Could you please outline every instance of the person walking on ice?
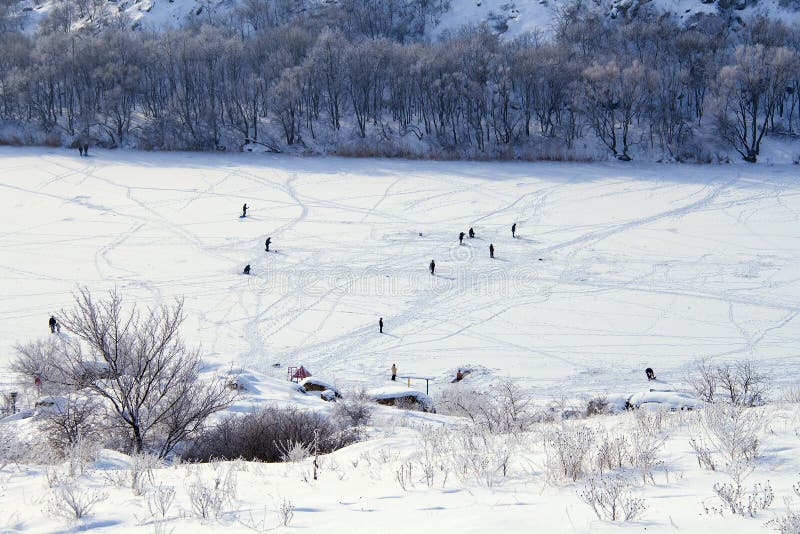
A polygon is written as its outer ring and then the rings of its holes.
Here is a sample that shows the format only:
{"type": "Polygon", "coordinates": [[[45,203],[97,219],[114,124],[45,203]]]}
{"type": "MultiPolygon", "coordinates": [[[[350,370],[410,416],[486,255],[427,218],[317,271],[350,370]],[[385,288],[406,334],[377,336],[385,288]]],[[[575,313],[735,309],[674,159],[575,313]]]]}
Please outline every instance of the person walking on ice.
{"type": "Polygon", "coordinates": [[[244,203],[242,207],[242,213],[241,217],[244,218],[246,217],[246,212],[247,214],[248,207],[246,203],[244,203]]]}
{"type": "Polygon", "coordinates": [[[268,253],[271,242],[271,237],[267,237],[266,241],[265,242],[265,249],[268,253]]]}
{"type": "Polygon", "coordinates": [[[512,238],[515,238],[516,228],[516,223],[514,223],[511,228],[512,234],[512,238]]]}
{"type": "Polygon", "coordinates": [[[382,317],[380,318],[379,319],[379,333],[383,333],[383,329],[384,325],[382,317]]]}
{"type": "Polygon", "coordinates": [[[494,259],[494,248],[493,244],[490,243],[489,247],[490,257],[492,259],[494,259]]]}
{"type": "Polygon", "coordinates": [[[397,369],[396,364],[393,364],[391,368],[391,379],[392,381],[396,381],[397,369]]]}
{"type": "Polygon", "coordinates": [[[469,233],[469,238],[473,238],[475,237],[475,233],[473,228],[471,227],[470,226],[469,233]]]}
{"type": "Polygon", "coordinates": [[[58,322],[55,317],[52,314],[49,320],[49,326],[51,333],[61,332],[60,331],[60,326],[58,322]]]}
{"type": "Polygon", "coordinates": [[[459,244],[462,245],[463,245],[463,239],[465,235],[465,234],[462,230],[459,235],[459,244]]]}
{"type": "Polygon", "coordinates": [[[432,259],[429,265],[430,273],[431,275],[435,275],[435,271],[436,265],[434,260],[432,259]]]}

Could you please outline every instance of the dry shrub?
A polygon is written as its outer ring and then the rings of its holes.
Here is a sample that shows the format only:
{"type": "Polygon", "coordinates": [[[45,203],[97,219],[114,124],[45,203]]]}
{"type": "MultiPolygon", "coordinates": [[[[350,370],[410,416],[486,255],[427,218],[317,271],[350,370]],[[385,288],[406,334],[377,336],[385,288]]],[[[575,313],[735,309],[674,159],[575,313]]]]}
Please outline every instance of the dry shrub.
{"type": "Polygon", "coordinates": [[[234,459],[259,460],[269,462],[279,462],[284,460],[286,444],[298,445],[315,450],[318,453],[328,453],[350,444],[356,440],[358,434],[349,427],[342,427],[324,414],[305,411],[295,408],[284,408],[268,407],[256,412],[242,416],[230,415],[215,426],[205,431],[188,447],[183,456],[187,460],[206,462],[216,459],[234,459]]]}

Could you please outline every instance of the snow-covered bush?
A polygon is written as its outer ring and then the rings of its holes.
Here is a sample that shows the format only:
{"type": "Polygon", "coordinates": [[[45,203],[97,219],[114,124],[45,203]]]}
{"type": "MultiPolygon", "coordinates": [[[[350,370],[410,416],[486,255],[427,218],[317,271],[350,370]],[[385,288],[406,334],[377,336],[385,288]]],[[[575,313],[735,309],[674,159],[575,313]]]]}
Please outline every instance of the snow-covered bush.
{"type": "Polygon", "coordinates": [[[480,391],[472,389],[453,388],[445,390],[436,402],[438,413],[466,417],[474,424],[485,428],[493,432],[510,433],[525,431],[532,425],[535,419],[531,396],[522,390],[516,383],[508,381],[501,384],[487,391],[480,391]]]}
{"type": "Polygon", "coordinates": [[[615,521],[619,520],[626,521],[634,520],[642,514],[646,508],[644,499],[631,496],[630,488],[633,482],[621,474],[611,474],[613,475],[597,476],[593,475],[586,478],[582,489],[578,493],[581,500],[591,507],[600,520],[606,520],[615,521]]]}
{"type": "Polygon", "coordinates": [[[462,484],[473,483],[490,488],[500,479],[507,477],[520,448],[519,437],[511,434],[495,434],[483,427],[471,424],[451,428],[426,425],[420,428],[420,441],[416,451],[407,463],[410,468],[404,470],[402,474],[407,477],[409,471],[415,474],[410,483],[424,482],[429,488],[435,485],[444,486],[452,473],[462,484]]]}
{"type": "Polygon", "coordinates": [[[662,420],[663,414],[659,412],[640,411],[635,412],[636,427],[631,434],[631,465],[639,471],[643,484],[649,480],[654,484],[653,469],[662,463],[657,456],[658,451],[662,448],[666,440],[663,431],[662,420]]]}
{"type": "Polygon", "coordinates": [[[152,488],[147,494],[147,504],[149,512],[152,518],[162,519],[166,518],[174,501],[176,493],[174,487],[161,484],[152,488]]]}
{"type": "Polygon", "coordinates": [[[369,424],[373,414],[374,407],[364,392],[356,392],[344,396],[337,401],[333,408],[334,417],[339,424],[343,426],[363,427],[369,424]]]}
{"type": "Polygon", "coordinates": [[[786,512],[780,516],[767,522],[765,525],[782,534],[800,534],[800,512],[796,512],[789,508],[787,508],[786,512]]]}
{"type": "Polygon", "coordinates": [[[517,445],[516,436],[509,434],[495,434],[485,428],[473,425],[469,425],[459,429],[450,435],[449,446],[446,450],[449,456],[451,468],[463,482],[472,481],[487,487],[493,487],[497,478],[507,476],[510,465],[516,453],[517,445]]]}
{"type": "Polygon", "coordinates": [[[631,457],[630,440],[624,435],[617,435],[604,433],[598,435],[598,444],[597,451],[595,455],[595,467],[598,473],[602,475],[605,471],[611,471],[622,468],[631,457]]]}
{"type": "Polygon", "coordinates": [[[59,337],[53,336],[42,340],[38,340],[25,345],[16,345],[15,350],[16,354],[9,366],[11,370],[27,378],[32,385],[37,378],[41,381],[41,385],[37,392],[37,396],[48,395],[60,395],[68,393],[74,390],[63,366],[63,362],[59,362],[58,355],[62,350],[66,341],[59,337]]]}
{"type": "Polygon", "coordinates": [[[15,432],[11,425],[4,424],[0,424],[0,469],[8,464],[19,463],[48,463],[57,461],[62,457],[58,454],[55,454],[49,446],[40,439],[26,439],[27,437],[15,432]]]}
{"type": "Polygon", "coordinates": [[[53,488],[46,504],[46,510],[50,515],[67,519],[80,519],[88,515],[96,504],[105,500],[108,498],[108,494],[79,488],[72,481],[67,483],[59,484],[53,488]]]}
{"type": "Polygon", "coordinates": [[[586,417],[590,417],[600,415],[605,415],[611,413],[611,407],[609,402],[606,397],[596,397],[589,400],[587,404],[585,413],[586,417]]]}
{"type": "Polygon", "coordinates": [[[696,374],[689,378],[689,382],[698,398],[709,403],[722,399],[732,403],[753,406],[764,404],[769,390],[770,381],[768,377],[757,370],[752,362],[746,361],[731,364],[727,363],[715,366],[702,359],[696,366],[696,374]]]}
{"type": "Polygon", "coordinates": [[[716,403],[709,405],[699,412],[699,428],[695,429],[697,436],[690,439],[690,443],[697,453],[700,465],[715,470],[718,464],[723,466],[731,481],[715,483],[713,490],[722,503],[722,508],[706,507],[706,509],[719,512],[728,511],[734,514],[754,516],[771,505],[774,496],[770,483],[756,484],[748,491],[743,482],[753,470],[760,446],[759,435],[762,429],[761,414],[741,404],[716,403]]]}
{"type": "Polygon", "coordinates": [[[217,470],[211,480],[203,480],[199,475],[191,482],[187,483],[186,488],[190,503],[192,513],[197,517],[203,520],[220,518],[235,501],[237,493],[237,482],[235,473],[233,469],[217,470]]]}
{"type": "Polygon", "coordinates": [[[794,404],[800,404],[800,384],[791,384],[782,389],[780,399],[782,402],[794,404]]]}
{"type": "Polygon", "coordinates": [[[755,517],[760,512],[769,508],[774,498],[774,493],[768,480],[765,484],[756,483],[748,493],[740,482],[735,480],[730,483],[718,483],[714,485],[714,491],[722,502],[727,510],[736,515],[755,517]]]}
{"type": "Polygon", "coordinates": [[[705,444],[702,438],[694,438],[694,437],[689,440],[690,445],[695,452],[696,453],[699,467],[715,471],[717,467],[712,452],[705,444]]]}
{"type": "Polygon", "coordinates": [[[100,404],[93,399],[82,396],[67,395],[62,403],[56,403],[52,409],[42,412],[39,428],[47,437],[48,442],[55,452],[64,455],[68,449],[74,447],[79,441],[85,442],[99,442],[103,425],[100,404]]]}
{"type": "Polygon", "coordinates": [[[289,526],[293,518],[294,514],[295,507],[291,500],[283,499],[278,509],[280,515],[281,521],[281,525],[285,527],[289,526]]]}
{"type": "Polygon", "coordinates": [[[688,381],[696,396],[701,400],[708,403],[713,403],[718,385],[716,370],[705,360],[700,360],[696,365],[695,375],[689,377],[688,381]]]}
{"type": "MultiPolygon", "coordinates": [[[[765,524],[781,534],[800,534],[800,513],[792,509],[790,499],[786,498],[786,509],[783,515],[775,518],[765,524]]],[[[800,483],[792,485],[795,494],[800,498],[800,483]]]]}
{"type": "Polygon", "coordinates": [[[561,480],[569,480],[574,482],[586,474],[589,470],[590,451],[594,448],[597,437],[596,431],[585,425],[563,423],[560,427],[547,433],[544,439],[544,447],[546,455],[546,465],[549,479],[554,482],[561,480]]]}
{"type": "Polygon", "coordinates": [[[717,371],[720,388],[725,396],[731,403],[749,406],[764,405],[769,389],[769,380],[767,376],[760,373],[754,366],[752,362],[745,361],[734,364],[726,364],[719,367],[717,371]]]}
{"type": "Polygon", "coordinates": [[[294,463],[302,461],[314,454],[315,443],[305,443],[294,441],[290,441],[285,443],[279,443],[278,447],[281,452],[281,460],[284,462],[289,462],[294,463]]]}
{"type": "Polygon", "coordinates": [[[751,471],[759,450],[759,436],[762,426],[759,414],[741,405],[736,405],[716,403],[708,406],[699,412],[700,430],[703,436],[708,439],[713,449],[722,458],[722,463],[733,479],[740,480],[751,471]]]}

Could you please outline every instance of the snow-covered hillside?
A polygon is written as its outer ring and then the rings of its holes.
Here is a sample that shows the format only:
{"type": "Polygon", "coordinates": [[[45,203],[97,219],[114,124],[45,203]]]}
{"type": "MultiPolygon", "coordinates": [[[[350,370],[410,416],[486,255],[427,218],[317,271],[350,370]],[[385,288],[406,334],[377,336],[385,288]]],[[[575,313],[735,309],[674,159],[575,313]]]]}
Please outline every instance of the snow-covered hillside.
{"type": "Polygon", "coordinates": [[[532,525],[544,532],[714,532],[749,533],[777,528],[787,506],[798,509],[800,461],[799,339],[800,188],[796,165],[709,165],[501,163],[446,162],[291,157],[261,154],[165,153],[92,150],[88,158],[60,149],[1,147],[0,160],[0,392],[34,390],[8,371],[16,343],[48,338],[47,318],[70,304],[79,283],[96,292],[116,287],[124,297],[145,307],[184,297],[188,319],[181,333],[190,346],[199,344],[207,374],[236,373],[242,394],[226,414],[243,414],[264,406],[286,406],[329,414],[335,406],[285,380],[288,366],[304,365],[321,385],[381,398],[410,386],[434,396],[492,390],[510,378],[541,407],[558,403],[584,408],[590,396],[644,406],[638,411],[571,421],[539,419],[505,434],[466,424],[464,418],[377,406],[364,440],[324,456],[274,464],[240,461],[185,465],[78,446],[63,465],[42,466],[46,451],[30,396],[19,398],[23,412],[0,421],[0,529],[4,532],[240,532],[305,529],[310,532],[531,532],[532,525]],[[703,407],[686,387],[700,357],[714,364],[748,361],[772,379],[767,406],[651,413],[647,407],[703,407]],[[632,520],[620,524],[591,509],[587,494],[602,483],[618,483],[632,520]],[[738,472],[743,510],[733,514],[720,497],[738,472]],[[472,227],[477,235],[458,245],[458,235],[472,227]],[[400,385],[388,379],[391,364],[397,364],[400,385]],[[470,371],[459,384],[450,383],[458,369],[470,371]],[[647,382],[644,368],[654,367],[658,380],[647,382]],[[79,521],[69,504],[87,506],[79,521]],[[562,466],[578,461],[574,476],[562,466]]]}
{"type": "MultiPolygon", "coordinates": [[[[512,2],[505,0],[450,0],[450,9],[426,24],[427,37],[436,38],[446,31],[455,31],[464,26],[486,24],[495,32],[512,39],[527,32],[549,34],[558,15],[562,10],[573,4],[572,0],[519,0],[512,2]]],[[[79,3],[80,9],[73,7],[72,19],[75,27],[113,21],[119,14],[124,14],[132,25],[147,29],[161,30],[190,23],[201,22],[209,17],[224,16],[244,4],[241,0],[118,0],[106,3],[90,2],[79,3]]],[[[732,3],[727,0],[705,2],[701,0],[603,0],[586,4],[587,8],[607,17],[633,18],[640,12],[668,13],[680,21],[688,22],[694,15],[719,12],[721,4],[729,8],[732,3]]],[[[798,11],[782,0],[761,0],[757,2],[740,0],[735,3],[735,15],[744,19],[757,15],[767,15],[778,18],[787,23],[800,19],[798,11]]],[[[19,13],[28,31],[34,31],[45,16],[64,5],[62,0],[22,0],[12,5],[11,13],[19,13]]],[[[329,6],[335,3],[307,1],[308,8],[298,5],[296,15],[309,17],[316,5],[329,6]]],[[[268,3],[250,2],[254,6],[260,6],[266,12],[268,3]]]]}

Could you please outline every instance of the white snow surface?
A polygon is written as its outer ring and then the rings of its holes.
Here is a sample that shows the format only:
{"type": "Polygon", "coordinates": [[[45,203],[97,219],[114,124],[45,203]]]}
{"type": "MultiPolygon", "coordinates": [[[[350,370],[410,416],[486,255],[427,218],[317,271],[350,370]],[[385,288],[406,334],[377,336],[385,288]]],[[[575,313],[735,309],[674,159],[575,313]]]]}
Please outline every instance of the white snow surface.
{"type": "MultiPolygon", "coordinates": [[[[148,307],[185,297],[187,317],[182,333],[189,345],[200,345],[208,374],[234,376],[246,389],[230,412],[245,413],[266,403],[332,411],[331,403],[300,393],[286,378],[288,365],[304,365],[342,390],[390,388],[389,367],[396,362],[399,375],[431,376],[431,396],[448,388],[488,389],[511,377],[538,402],[606,396],[615,401],[650,388],[643,371],[650,366],[669,386],[652,393],[654,403],[686,400],[686,381],[699,357],[718,362],[749,360],[773,379],[775,389],[799,383],[800,185],[797,166],[776,164],[701,166],[634,163],[495,163],[301,158],[259,154],[174,154],[95,150],[87,159],[62,149],[0,147],[0,391],[18,387],[7,367],[17,344],[48,336],[47,319],[69,305],[78,284],[99,292],[116,287],[129,302],[148,307]],[[478,370],[457,384],[449,384],[458,368],[478,370]],[[478,235],[458,246],[458,234],[472,226],[478,235]],[[272,236],[272,252],[264,252],[265,236],[272,236]],[[429,260],[436,259],[436,276],[428,274],[429,260]],[[247,218],[238,218],[244,202],[250,206],[247,218]],[[489,242],[496,247],[496,260],[488,259],[489,242]],[[377,317],[384,317],[384,334],[378,334],[377,317]],[[518,237],[512,240],[510,226],[516,221],[518,237]],[[249,262],[252,275],[240,274],[249,262]]],[[[534,524],[544,532],[617,532],[620,526],[599,521],[576,497],[576,485],[554,488],[543,481],[541,449],[531,448],[506,478],[492,486],[456,481],[401,489],[395,475],[433,425],[456,425],[452,417],[377,407],[368,440],[325,457],[320,481],[311,481],[309,463],[267,465],[233,461],[223,466],[157,468],[156,482],[177,488],[176,506],[166,520],[148,519],[147,501],[99,472],[126,468],[125,456],[108,451],[77,483],[86,490],[109,493],[89,517],[68,528],[104,532],[157,530],[160,524],[177,532],[248,531],[261,519],[272,529],[283,498],[296,506],[291,529],[350,533],[389,527],[390,532],[528,532],[534,524]],[[198,477],[212,478],[219,469],[236,470],[240,492],[233,511],[211,523],[191,518],[186,488],[198,477]]],[[[763,456],[751,482],[771,480],[776,492],[773,510],[754,519],[704,514],[701,503],[713,498],[712,486],[723,474],[700,471],[689,447],[688,412],[676,412],[656,483],[636,491],[649,500],[647,514],[627,527],[647,532],[756,531],[779,511],[800,471],[800,442],[797,438],[798,405],[758,407],[770,431],[761,436],[763,456]]],[[[10,465],[0,468],[0,510],[0,531],[64,532],[65,522],[42,513],[49,490],[43,466],[10,465]]],[[[19,435],[34,435],[36,416],[2,423],[19,435]]],[[[628,414],[594,419],[595,424],[632,425],[628,414]]]]}
{"type": "Polygon", "coordinates": [[[615,392],[632,394],[645,386],[644,368],[653,367],[658,377],[678,385],[698,357],[719,360],[753,359],[780,384],[797,382],[800,236],[797,231],[800,207],[796,165],[687,166],[631,163],[588,164],[435,162],[293,158],[267,155],[169,154],[97,150],[83,160],[68,150],[1,148],[0,153],[0,271],[0,365],[9,362],[15,344],[48,335],[47,318],[70,304],[76,287],[84,284],[96,293],[117,287],[130,302],[151,306],[184,297],[188,317],[182,335],[199,346],[212,371],[240,367],[285,380],[287,365],[304,365],[339,388],[376,386],[389,379],[389,367],[396,362],[399,373],[435,377],[431,390],[452,379],[454,369],[478,365],[487,369],[466,379],[473,387],[511,376],[544,398],[615,392]],[[477,237],[458,246],[458,233],[474,226],[477,237]],[[430,259],[437,260],[436,277],[427,272],[430,259]],[[385,334],[378,334],[377,317],[384,317],[385,334]],[[488,259],[489,242],[496,247],[496,260],[488,259]],[[240,274],[245,263],[253,265],[250,277],[240,274]],[[247,218],[238,218],[245,201],[250,207],[247,218]],[[264,252],[265,236],[272,236],[271,252],[264,252]],[[511,239],[510,225],[517,222],[518,238],[511,239]]]}

